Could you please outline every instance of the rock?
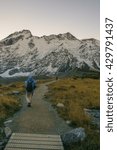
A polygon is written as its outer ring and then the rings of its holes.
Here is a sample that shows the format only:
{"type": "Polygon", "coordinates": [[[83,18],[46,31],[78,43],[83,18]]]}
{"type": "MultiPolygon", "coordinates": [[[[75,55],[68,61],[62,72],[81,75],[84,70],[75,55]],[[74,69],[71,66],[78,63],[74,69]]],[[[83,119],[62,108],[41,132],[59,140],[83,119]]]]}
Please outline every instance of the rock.
{"type": "Polygon", "coordinates": [[[62,140],[65,146],[66,145],[70,145],[76,143],[80,141],[83,141],[85,139],[86,135],[84,128],[80,128],[82,127],[78,128],[72,130],[68,132],[63,135],[62,136],[62,140]]]}
{"type": "Polygon", "coordinates": [[[63,103],[59,103],[58,102],[57,107],[62,108],[64,108],[64,104],[63,103]]]}
{"type": "Polygon", "coordinates": [[[12,94],[17,95],[21,93],[18,91],[13,91],[12,94]]]}
{"type": "Polygon", "coordinates": [[[4,131],[7,139],[8,138],[11,136],[12,132],[10,128],[9,127],[5,127],[4,131]]]}
{"type": "Polygon", "coordinates": [[[5,127],[6,126],[11,123],[12,123],[12,120],[8,120],[4,122],[5,127]]]}
{"type": "Polygon", "coordinates": [[[100,110],[96,109],[87,109],[85,108],[84,110],[86,114],[90,117],[91,117],[91,120],[92,124],[97,125],[99,128],[100,126],[100,110]]]}
{"type": "Polygon", "coordinates": [[[7,95],[19,95],[20,93],[20,91],[11,91],[13,92],[8,92],[7,95]]]}
{"type": "Polygon", "coordinates": [[[13,69],[9,71],[9,75],[12,75],[16,73],[17,73],[21,72],[16,68],[17,69],[13,69]]]}
{"type": "Polygon", "coordinates": [[[67,120],[66,122],[69,126],[72,122],[70,120],[67,120]]]}
{"type": "Polygon", "coordinates": [[[5,132],[4,128],[1,128],[0,126],[0,150],[4,150],[4,148],[7,142],[8,142],[8,138],[6,136],[5,138],[5,133],[3,132],[5,132]]]}

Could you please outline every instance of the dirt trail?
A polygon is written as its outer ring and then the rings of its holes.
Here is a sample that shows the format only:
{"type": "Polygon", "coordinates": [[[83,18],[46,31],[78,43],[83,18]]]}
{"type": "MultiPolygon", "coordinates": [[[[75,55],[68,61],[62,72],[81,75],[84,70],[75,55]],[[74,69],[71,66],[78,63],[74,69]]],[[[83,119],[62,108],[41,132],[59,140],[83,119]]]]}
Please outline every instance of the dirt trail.
{"type": "Polygon", "coordinates": [[[10,127],[12,131],[13,132],[30,133],[34,133],[55,134],[62,134],[70,130],[70,127],[68,127],[64,120],[60,118],[56,112],[52,107],[50,103],[44,100],[44,96],[45,94],[48,90],[47,84],[49,84],[53,82],[48,82],[50,83],[41,84],[35,91],[33,98],[32,107],[27,107],[26,100],[25,102],[25,97],[23,98],[24,100],[22,109],[17,113],[14,115],[12,123],[11,122],[10,127]]]}

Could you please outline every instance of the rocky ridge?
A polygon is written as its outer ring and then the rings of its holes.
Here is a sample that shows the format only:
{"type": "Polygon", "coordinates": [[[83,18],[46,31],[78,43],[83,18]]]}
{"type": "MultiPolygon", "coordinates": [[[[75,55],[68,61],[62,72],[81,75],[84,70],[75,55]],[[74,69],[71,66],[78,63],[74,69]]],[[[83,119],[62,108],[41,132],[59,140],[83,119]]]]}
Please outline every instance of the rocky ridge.
{"type": "Polygon", "coordinates": [[[98,40],[91,38],[93,39],[86,39],[80,40],[78,39],[70,33],[59,34],[57,35],[43,36],[41,37],[33,36],[29,30],[24,30],[22,31],[13,33],[4,39],[0,41],[0,76],[3,77],[23,76],[27,76],[30,72],[31,73],[35,75],[45,75],[52,76],[50,75],[68,74],[69,72],[86,71],[94,71],[99,72],[100,68],[100,43],[98,40]]]}

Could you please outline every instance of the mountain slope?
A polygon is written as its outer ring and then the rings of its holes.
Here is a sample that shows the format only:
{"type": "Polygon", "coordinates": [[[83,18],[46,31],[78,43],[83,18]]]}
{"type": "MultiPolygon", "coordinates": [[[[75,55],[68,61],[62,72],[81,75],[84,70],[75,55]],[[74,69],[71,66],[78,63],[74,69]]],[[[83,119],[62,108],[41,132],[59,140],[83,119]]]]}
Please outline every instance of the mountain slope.
{"type": "Polygon", "coordinates": [[[98,71],[99,73],[100,63],[100,44],[98,40],[94,39],[87,39],[79,40],[71,34],[69,32],[64,34],[45,36],[39,37],[33,36],[29,30],[24,30],[22,31],[13,33],[4,39],[0,41],[0,76],[6,77],[11,76],[19,76],[24,75],[22,76],[28,75],[31,71],[33,74],[40,75],[51,75],[55,74],[66,73],[70,71],[78,70],[93,71],[98,71]]]}

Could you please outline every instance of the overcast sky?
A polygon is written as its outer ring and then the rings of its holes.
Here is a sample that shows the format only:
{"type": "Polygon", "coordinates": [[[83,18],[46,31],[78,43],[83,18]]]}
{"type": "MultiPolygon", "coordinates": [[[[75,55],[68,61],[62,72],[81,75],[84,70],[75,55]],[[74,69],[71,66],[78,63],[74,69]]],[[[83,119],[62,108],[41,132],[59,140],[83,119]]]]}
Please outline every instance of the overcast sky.
{"type": "Polygon", "coordinates": [[[94,38],[99,39],[100,27],[100,0],[0,0],[0,40],[4,38],[10,34],[16,31],[21,31],[19,30],[27,29],[31,31],[33,35],[38,36],[63,33],[69,32],[75,36],[79,39],[90,38],[94,38]]]}

